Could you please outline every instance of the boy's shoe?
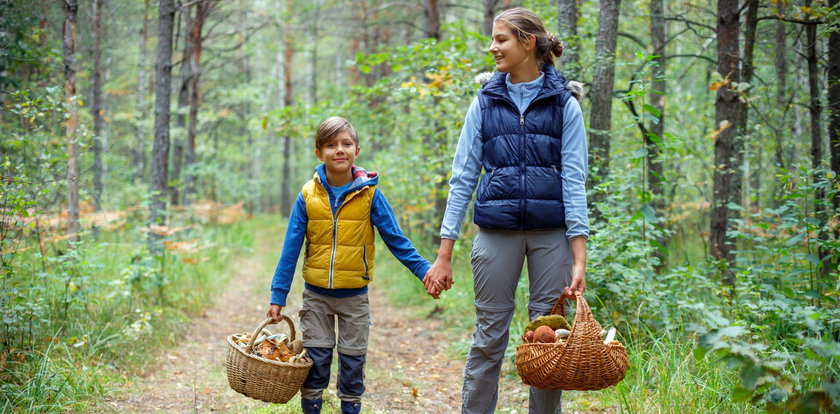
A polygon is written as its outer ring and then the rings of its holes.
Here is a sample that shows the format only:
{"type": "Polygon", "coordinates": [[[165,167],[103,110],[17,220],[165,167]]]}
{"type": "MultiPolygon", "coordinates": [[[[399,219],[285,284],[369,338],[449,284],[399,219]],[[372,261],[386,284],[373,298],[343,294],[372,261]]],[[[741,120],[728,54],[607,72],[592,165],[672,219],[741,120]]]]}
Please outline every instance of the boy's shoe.
{"type": "Polygon", "coordinates": [[[301,405],[303,414],[320,414],[323,402],[321,398],[315,400],[311,400],[301,399],[301,405]]]}
{"type": "Polygon", "coordinates": [[[361,402],[351,402],[341,401],[341,414],[359,414],[361,411],[361,402]]]}

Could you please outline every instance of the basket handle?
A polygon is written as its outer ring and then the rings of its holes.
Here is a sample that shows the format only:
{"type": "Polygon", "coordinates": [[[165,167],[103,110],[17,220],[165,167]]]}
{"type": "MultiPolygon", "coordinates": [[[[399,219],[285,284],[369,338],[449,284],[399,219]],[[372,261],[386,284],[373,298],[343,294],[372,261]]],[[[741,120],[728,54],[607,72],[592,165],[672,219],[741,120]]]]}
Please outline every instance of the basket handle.
{"type": "Polygon", "coordinates": [[[555,303],[550,313],[554,315],[558,314],[564,317],[568,316],[566,314],[565,299],[568,298],[577,301],[578,297],[582,297],[582,292],[578,291],[574,291],[574,295],[570,295],[562,294],[560,296],[555,303]]]}
{"type": "MultiPolygon", "coordinates": [[[[268,323],[272,321],[272,318],[268,317],[262,321],[253,332],[248,343],[245,350],[248,354],[252,353],[254,344],[256,341],[257,336],[268,323]]],[[[294,341],[296,336],[295,333],[295,329],[294,325],[292,321],[288,316],[282,314],[278,315],[287,323],[290,333],[290,341],[294,341]]]]}

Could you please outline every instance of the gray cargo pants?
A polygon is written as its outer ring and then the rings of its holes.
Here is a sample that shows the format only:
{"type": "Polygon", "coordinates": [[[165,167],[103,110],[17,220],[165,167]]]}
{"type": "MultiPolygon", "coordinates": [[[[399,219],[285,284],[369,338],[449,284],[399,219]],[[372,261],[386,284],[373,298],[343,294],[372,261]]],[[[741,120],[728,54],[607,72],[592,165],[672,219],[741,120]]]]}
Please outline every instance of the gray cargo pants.
{"type": "MultiPolygon", "coordinates": [[[[475,414],[490,414],[494,412],[498,397],[498,385],[503,357],[508,344],[510,324],[514,313],[516,288],[524,262],[527,256],[530,298],[528,307],[530,319],[548,314],[565,287],[570,285],[573,259],[565,229],[518,231],[480,229],[475,239],[472,252],[476,316],[473,338],[466,364],[462,394],[462,413],[475,414]]],[[[561,413],[561,391],[542,390],[532,387],[530,391],[529,414],[550,414],[561,413]]]]}

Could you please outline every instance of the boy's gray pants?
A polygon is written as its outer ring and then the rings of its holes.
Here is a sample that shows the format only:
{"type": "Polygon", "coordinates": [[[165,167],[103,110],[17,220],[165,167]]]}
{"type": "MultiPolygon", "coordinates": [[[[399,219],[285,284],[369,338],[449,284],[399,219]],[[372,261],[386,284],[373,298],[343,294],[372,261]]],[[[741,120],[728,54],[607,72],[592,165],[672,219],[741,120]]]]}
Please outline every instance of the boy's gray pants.
{"type": "MultiPolygon", "coordinates": [[[[508,344],[510,324],[514,313],[516,288],[524,261],[527,256],[530,298],[528,307],[531,320],[538,316],[548,314],[566,286],[570,286],[573,259],[565,228],[549,230],[516,231],[480,229],[475,239],[472,252],[476,316],[473,338],[466,364],[462,394],[462,413],[475,414],[489,414],[494,413],[498,397],[498,385],[503,357],[508,344]]],[[[561,391],[542,390],[531,386],[529,404],[529,414],[550,414],[561,413],[561,391]]]]}

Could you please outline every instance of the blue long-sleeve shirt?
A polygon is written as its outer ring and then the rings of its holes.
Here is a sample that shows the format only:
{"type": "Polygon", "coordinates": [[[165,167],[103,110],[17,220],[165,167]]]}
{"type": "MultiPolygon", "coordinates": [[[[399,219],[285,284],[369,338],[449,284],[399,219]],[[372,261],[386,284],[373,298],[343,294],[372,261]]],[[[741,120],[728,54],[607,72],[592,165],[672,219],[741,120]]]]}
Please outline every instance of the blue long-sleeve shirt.
{"type": "MultiPolygon", "coordinates": [[[[580,236],[588,237],[589,229],[586,202],[585,180],[588,168],[586,136],[581,108],[577,100],[570,98],[565,104],[563,112],[562,161],[561,176],[567,235],[569,239],[580,236]]],[[[447,205],[440,231],[441,238],[457,240],[460,234],[461,225],[478,182],[482,167],[483,150],[481,137],[482,113],[476,96],[472,102],[467,112],[454,157],[447,205]]],[[[537,80],[513,84],[507,75],[506,81],[508,92],[522,114],[542,88],[544,76],[541,74],[537,80]]]]}
{"type": "MultiPolygon", "coordinates": [[[[430,262],[423,258],[401,230],[392,208],[385,197],[379,190],[375,189],[371,207],[371,222],[377,229],[381,238],[391,253],[421,281],[431,266],[430,262]]],[[[290,289],[298,259],[305,239],[308,220],[303,194],[299,193],[291,212],[280,259],[274,273],[271,286],[271,304],[286,306],[286,299],[290,289]]],[[[305,284],[306,288],[327,296],[340,297],[349,297],[367,292],[367,287],[347,289],[327,289],[305,284]]],[[[330,198],[330,204],[335,211],[344,200],[340,195],[336,197],[331,188],[326,188],[330,198]],[[335,203],[336,199],[340,200],[336,207],[335,203]]]]}

